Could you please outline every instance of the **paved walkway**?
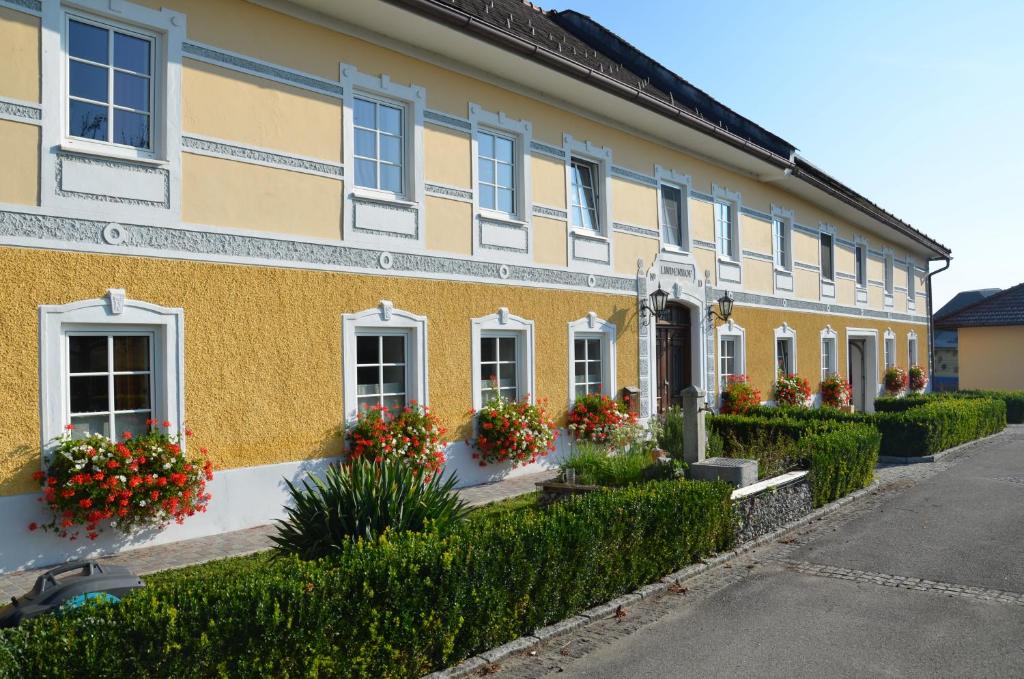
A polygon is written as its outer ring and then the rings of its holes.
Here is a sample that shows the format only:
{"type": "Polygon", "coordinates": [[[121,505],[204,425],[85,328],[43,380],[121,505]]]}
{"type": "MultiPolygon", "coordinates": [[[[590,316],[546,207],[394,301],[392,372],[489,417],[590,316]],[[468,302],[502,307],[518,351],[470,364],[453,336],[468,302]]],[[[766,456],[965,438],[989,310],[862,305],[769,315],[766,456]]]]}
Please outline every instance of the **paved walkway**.
{"type": "MultiPolygon", "coordinates": [[[[243,530],[128,551],[115,555],[96,559],[102,564],[113,564],[126,566],[136,573],[142,575],[164,570],[179,568],[222,558],[245,555],[269,549],[272,545],[270,536],[276,531],[271,524],[243,530]]],[[[534,491],[535,483],[548,479],[555,475],[551,470],[461,489],[459,493],[469,506],[481,506],[534,491]]],[[[12,596],[20,596],[30,589],[39,575],[48,569],[42,568],[0,575],[0,602],[8,602],[12,596]]]]}
{"type": "Polygon", "coordinates": [[[861,499],[796,530],[784,538],[710,570],[663,595],[640,599],[623,612],[548,641],[529,653],[514,654],[485,670],[493,679],[522,679],[546,677],[601,679],[683,677],[1024,677],[1024,658],[1020,644],[1024,626],[1024,426],[1010,426],[1008,431],[929,464],[879,467],[880,486],[861,499]]]}

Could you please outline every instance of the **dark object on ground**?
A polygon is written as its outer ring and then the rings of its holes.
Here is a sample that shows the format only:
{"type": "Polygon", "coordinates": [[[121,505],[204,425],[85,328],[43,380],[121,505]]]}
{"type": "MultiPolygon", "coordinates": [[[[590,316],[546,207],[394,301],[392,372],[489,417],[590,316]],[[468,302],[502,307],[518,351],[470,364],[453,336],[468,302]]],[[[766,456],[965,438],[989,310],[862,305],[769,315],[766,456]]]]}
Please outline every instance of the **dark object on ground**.
{"type": "Polygon", "coordinates": [[[0,609],[0,628],[16,626],[25,620],[63,608],[78,607],[91,600],[117,602],[130,591],[144,587],[144,581],[124,567],[111,565],[103,566],[94,561],[67,563],[52,569],[37,578],[32,590],[19,598],[12,598],[12,602],[0,609]],[[76,570],[80,572],[57,580],[56,576],[76,570]]]}

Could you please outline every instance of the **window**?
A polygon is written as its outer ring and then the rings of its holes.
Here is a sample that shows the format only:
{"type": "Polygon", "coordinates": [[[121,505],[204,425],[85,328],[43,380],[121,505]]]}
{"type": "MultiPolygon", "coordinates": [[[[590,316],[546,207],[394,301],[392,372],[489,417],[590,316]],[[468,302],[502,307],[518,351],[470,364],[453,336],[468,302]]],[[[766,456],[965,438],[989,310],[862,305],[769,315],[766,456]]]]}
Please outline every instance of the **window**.
{"type": "Polygon", "coordinates": [[[719,247],[719,254],[724,257],[735,259],[734,245],[735,241],[733,220],[734,218],[732,205],[720,202],[714,202],[714,216],[719,247]]]}
{"type": "Polygon", "coordinates": [[[736,336],[722,336],[720,339],[720,377],[722,389],[725,389],[728,385],[730,377],[742,374],[740,359],[740,338],[736,336]]]}
{"type": "Polygon", "coordinates": [[[914,366],[919,365],[918,348],[918,341],[916,335],[912,334],[908,337],[908,361],[910,366],[914,366]]]}
{"type": "Polygon", "coordinates": [[[69,333],[67,337],[67,398],[69,419],[81,436],[85,432],[98,433],[114,439],[123,432],[141,433],[147,430],[147,420],[153,419],[152,356],[152,339],[150,334],[88,333],[69,333]]]}
{"type": "Polygon", "coordinates": [[[823,337],[821,347],[821,357],[822,361],[821,370],[821,376],[822,380],[838,372],[837,366],[836,341],[835,337],[823,337]]]}
{"type": "Polygon", "coordinates": [[[404,141],[404,110],[402,106],[356,96],[354,100],[353,113],[355,140],[355,182],[356,186],[399,194],[403,194],[404,141]]]}
{"type": "Polygon", "coordinates": [[[867,255],[866,246],[859,243],[855,245],[855,271],[856,285],[859,287],[866,287],[867,283],[867,255]]]}
{"type": "Polygon", "coordinates": [[[664,244],[675,247],[684,249],[688,248],[687,239],[685,232],[685,214],[684,193],[680,188],[665,184],[661,184],[661,212],[664,244]]]}
{"type": "Polygon", "coordinates": [[[884,279],[884,289],[886,295],[893,295],[894,275],[894,260],[893,255],[886,253],[884,263],[885,268],[884,279]]]}
{"type": "Polygon", "coordinates": [[[834,281],[834,238],[832,234],[828,233],[820,233],[820,245],[821,277],[826,280],[830,281],[834,281]]]}
{"type": "Polygon", "coordinates": [[[516,211],[515,166],[515,139],[484,131],[480,131],[477,136],[478,152],[479,204],[481,208],[514,215],[516,211]]]}
{"type": "Polygon", "coordinates": [[[884,340],[884,355],[886,369],[894,367],[896,362],[895,349],[895,336],[891,336],[887,334],[884,340]]]}
{"type": "Polygon", "coordinates": [[[67,26],[67,122],[68,136],[149,151],[153,149],[154,79],[153,65],[154,37],[69,15],[67,26]]]}
{"type": "Polygon", "coordinates": [[[907,263],[907,291],[908,301],[913,302],[916,294],[916,267],[912,260],[908,258],[907,263]]]}
{"type": "Polygon", "coordinates": [[[519,400],[518,338],[514,335],[485,335],[480,338],[480,364],[481,404],[498,394],[513,401],[519,400]]]}
{"type": "Polygon", "coordinates": [[[405,406],[407,401],[407,337],[403,334],[370,334],[356,333],[356,371],[357,409],[361,411],[381,406],[391,410],[405,406]]]}
{"type": "Polygon", "coordinates": [[[577,336],[574,341],[574,370],[575,396],[581,396],[589,394],[603,394],[603,376],[601,341],[600,337],[583,337],[577,336]]]}
{"type": "Polygon", "coordinates": [[[774,260],[775,266],[786,270],[790,269],[791,256],[789,226],[786,221],[777,218],[772,220],[774,255],[774,260]]]}
{"type": "Polygon", "coordinates": [[[776,340],[776,350],[777,372],[783,375],[789,375],[794,373],[793,350],[792,338],[780,338],[776,340]]]}
{"type": "Polygon", "coordinates": [[[601,229],[598,207],[598,169],[595,164],[573,157],[571,161],[571,193],[572,227],[597,231],[601,229]]]}

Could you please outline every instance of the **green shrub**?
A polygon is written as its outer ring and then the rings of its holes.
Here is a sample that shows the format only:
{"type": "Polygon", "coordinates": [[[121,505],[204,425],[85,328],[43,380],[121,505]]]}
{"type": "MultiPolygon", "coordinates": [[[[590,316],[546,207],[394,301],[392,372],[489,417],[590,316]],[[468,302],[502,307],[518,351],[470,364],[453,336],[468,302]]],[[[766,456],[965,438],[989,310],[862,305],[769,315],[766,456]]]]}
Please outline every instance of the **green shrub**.
{"type": "Polygon", "coordinates": [[[0,631],[0,659],[14,676],[41,679],[76,677],[418,677],[606,601],[731,545],[734,536],[729,484],[665,481],[581,496],[540,511],[498,514],[488,520],[463,522],[449,534],[407,532],[371,541],[345,542],[333,556],[317,561],[259,556],[226,560],[148,577],[148,587],[127,597],[122,604],[34,619],[17,629],[0,631]]]}
{"type": "Polygon", "coordinates": [[[894,412],[901,412],[934,401],[953,399],[969,399],[986,398],[1000,400],[1006,404],[1008,423],[1019,424],[1024,423],[1024,391],[969,390],[948,392],[934,392],[910,395],[904,398],[883,397],[875,400],[875,411],[894,412]]]}
{"type": "Polygon", "coordinates": [[[662,417],[662,425],[658,440],[658,446],[667,452],[671,458],[682,461],[684,453],[684,417],[681,408],[677,406],[671,406],[662,417]]]}
{"type": "Polygon", "coordinates": [[[877,430],[867,424],[850,424],[830,431],[810,434],[800,440],[799,446],[810,467],[810,483],[814,507],[819,507],[866,486],[872,481],[874,468],[877,463],[882,437],[877,430]]]}
{"type": "Polygon", "coordinates": [[[384,458],[379,463],[363,458],[357,458],[342,466],[330,466],[322,480],[315,476],[303,481],[301,488],[286,480],[293,505],[285,508],[287,519],[276,521],[278,533],[271,537],[279,554],[296,554],[303,559],[315,559],[339,552],[346,543],[361,539],[374,540],[387,531],[422,531],[428,527],[443,530],[460,521],[467,512],[466,506],[454,489],[457,479],[453,474],[442,482],[438,473],[425,482],[421,471],[396,458],[384,458]]]}
{"type": "Polygon", "coordinates": [[[647,480],[646,472],[654,463],[649,453],[644,451],[612,453],[605,447],[583,440],[576,442],[576,450],[561,466],[561,476],[565,479],[565,472],[570,469],[575,471],[577,484],[596,485],[614,487],[621,487],[647,480]]]}
{"type": "Polygon", "coordinates": [[[723,453],[727,457],[757,460],[758,464],[758,478],[762,479],[774,477],[800,467],[802,463],[801,453],[797,440],[792,436],[792,432],[769,426],[750,429],[742,438],[730,430],[721,437],[723,453]]]}

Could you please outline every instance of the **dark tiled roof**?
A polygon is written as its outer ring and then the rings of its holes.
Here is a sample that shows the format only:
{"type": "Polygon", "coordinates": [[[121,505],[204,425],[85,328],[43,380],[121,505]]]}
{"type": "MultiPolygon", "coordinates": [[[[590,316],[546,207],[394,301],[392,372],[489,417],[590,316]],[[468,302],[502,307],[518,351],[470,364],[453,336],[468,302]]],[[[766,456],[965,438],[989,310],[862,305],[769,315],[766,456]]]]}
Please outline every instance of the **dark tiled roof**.
{"type": "Polygon", "coordinates": [[[968,306],[1000,292],[1001,288],[990,288],[986,289],[972,290],[959,292],[948,302],[932,315],[936,321],[942,318],[950,315],[968,306]]]}
{"type": "Polygon", "coordinates": [[[1024,282],[975,302],[935,322],[937,326],[945,327],[998,326],[1024,325],[1024,282]]]}

